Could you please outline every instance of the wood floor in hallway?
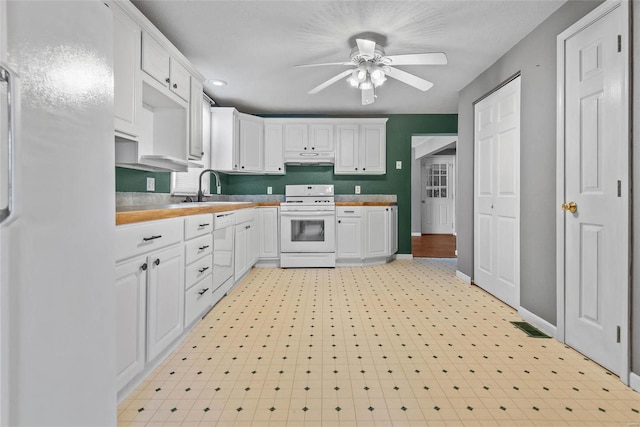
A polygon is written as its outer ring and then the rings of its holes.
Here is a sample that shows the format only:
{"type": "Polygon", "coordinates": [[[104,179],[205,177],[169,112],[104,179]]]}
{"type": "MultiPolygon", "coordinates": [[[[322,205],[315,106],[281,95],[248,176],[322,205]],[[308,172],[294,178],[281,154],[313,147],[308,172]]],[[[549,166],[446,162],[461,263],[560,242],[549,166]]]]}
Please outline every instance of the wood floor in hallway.
{"type": "Polygon", "coordinates": [[[422,258],[455,258],[456,242],[456,236],[448,234],[422,234],[420,237],[416,236],[412,237],[412,253],[413,257],[422,258]]]}
{"type": "Polygon", "coordinates": [[[197,324],[178,347],[119,405],[118,424],[122,426],[328,427],[339,426],[627,426],[640,424],[640,396],[609,372],[555,339],[530,338],[509,322],[521,320],[516,311],[475,286],[469,286],[455,276],[456,261],[448,259],[397,260],[381,266],[314,269],[255,268],[197,324]]]}

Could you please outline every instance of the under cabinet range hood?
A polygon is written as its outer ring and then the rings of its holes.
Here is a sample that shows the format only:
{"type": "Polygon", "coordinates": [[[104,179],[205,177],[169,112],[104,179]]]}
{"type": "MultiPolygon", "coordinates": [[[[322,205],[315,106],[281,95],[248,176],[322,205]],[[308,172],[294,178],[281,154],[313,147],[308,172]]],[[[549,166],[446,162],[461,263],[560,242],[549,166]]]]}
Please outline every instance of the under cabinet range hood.
{"type": "Polygon", "coordinates": [[[285,152],[285,164],[294,165],[334,165],[335,154],[334,152],[285,152]]]}
{"type": "Polygon", "coordinates": [[[138,155],[138,142],[115,136],[115,165],[132,169],[142,170],[152,172],[187,172],[189,167],[194,168],[203,168],[202,164],[171,156],[165,155],[138,155]]]}

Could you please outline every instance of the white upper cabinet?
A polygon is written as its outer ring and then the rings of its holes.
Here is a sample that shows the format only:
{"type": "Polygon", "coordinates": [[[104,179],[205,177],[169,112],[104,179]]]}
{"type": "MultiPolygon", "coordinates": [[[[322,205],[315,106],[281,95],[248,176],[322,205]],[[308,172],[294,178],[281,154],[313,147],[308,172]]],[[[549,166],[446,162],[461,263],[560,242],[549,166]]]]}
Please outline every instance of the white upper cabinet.
{"type": "Polygon", "coordinates": [[[241,113],[233,108],[223,107],[212,107],[211,112],[212,123],[211,128],[211,163],[213,169],[225,172],[254,173],[262,173],[264,169],[264,123],[262,118],[241,113]]]}
{"type": "Polygon", "coordinates": [[[309,140],[308,149],[312,151],[318,151],[329,152],[334,150],[334,124],[312,124],[309,125],[309,140]]]}
{"type": "Polygon", "coordinates": [[[203,106],[203,85],[195,77],[190,77],[191,82],[190,93],[190,112],[189,135],[189,159],[201,159],[204,154],[203,151],[203,114],[202,110],[203,106]]]}
{"type": "Polygon", "coordinates": [[[386,174],[386,119],[368,119],[365,123],[354,124],[348,123],[336,125],[336,154],[334,170],[334,174],[386,174]]]}
{"type": "Polygon", "coordinates": [[[264,168],[264,124],[262,118],[240,113],[239,116],[239,138],[240,172],[263,172],[264,168]]]}
{"type": "Polygon", "coordinates": [[[140,110],[142,106],[142,84],[137,74],[139,69],[140,59],[140,45],[141,29],[131,18],[115,7],[113,24],[114,28],[114,125],[116,133],[121,133],[126,137],[136,138],[140,135],[139,122],[140,110]]]}
{"type": "Polygon", "coordinates": [[[334,125],[326,120],[300,119],[290,119],[285,124],[285,152],[290,154],[301,153],[326,152],[333,152],[334,148],[334,125]]]}
{"type": "Polygon", "coordinates": [[[284,174],[285,172],[283,152],[284,144],[284,125],[280,123],[272,123],[265,119],[264,128],[264,143],[265,147],[264,154],[264,172],[268,174],[284,174]]]}
{"type": "Polygon", "coordinates": [[[141,66],[142,70],[159,82],[167,87],[174,93],[184,100],[189,102],[190,86],[190,74],[184,66],[174,58],[170,56],[169,52],[157,41],[151,36],[144,31],[142,34],[142,59],[141,66]]]}
{"type": "Polygon", "coordinates": [[[287,123],[285,126],[285,152],[299,152],[307,150],[309,141],[308,126],[306,123],[287,123]]]}

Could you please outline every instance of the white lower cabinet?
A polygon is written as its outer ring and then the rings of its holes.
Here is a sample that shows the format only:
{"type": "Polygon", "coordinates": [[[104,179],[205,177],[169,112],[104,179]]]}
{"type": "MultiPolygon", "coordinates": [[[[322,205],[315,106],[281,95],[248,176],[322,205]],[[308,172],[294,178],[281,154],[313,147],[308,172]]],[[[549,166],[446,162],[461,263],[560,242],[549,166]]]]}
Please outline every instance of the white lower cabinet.
{"type": "Polygon", "coordinates": [[[116,282],[115,287],[117,312],[116,321],[116,371],[117,375],[116,382],[118,390],[123,387],[145,368],[146,311],[147,257],[140,257],[130,261],[121,263],[116,266],[116,282]]]}
{"type": "Polygon", "coordinates": [[[243,209],[236,212],[235,241],[235,259],[234,278],[236,282],[246,274],[253,265],[257,262],[258,256],[258,234],[255,217],[255,208],[243,209]]]}
{"type": "Polygon", "coordinates": [[[362,207],[339,207],[337,210],[337,223],[336,256],[337,260],[360,260],[363,258],[362,243],[362,207]]]}
{"type": "Polygon", "coordinates": [[[147,256],[148,272],[148,295],[147,318],[147,362],[151,361],[170,345],[173,341],[181,335],[183,328],[184,304],[184,255],[182,246],[175,246],[147,256]]]}
{"type": "Polygon", "coordinates": [[[279,257],[279,207],[257,207],[256,211],[258,234],[259,249],[258,258],[261,260],[277,260],[279,257]]]}
{"type": "Polygon", "coordinates": [[[338,265],[361,265],[371,263],[378,263],[388,261],[397,251],[397,206],[338,207],[336,213],[337,219],[336,258],[338,265]]]}
{"type": "Polygon", "coordinates": [[[185,218],[185,279],[185,285],[184,290],[185,294],[184,325],[188,326],[197,319],[209,307],[213,304],[213,244],[214,219],[212,214],[192,215],[185,218]]]}

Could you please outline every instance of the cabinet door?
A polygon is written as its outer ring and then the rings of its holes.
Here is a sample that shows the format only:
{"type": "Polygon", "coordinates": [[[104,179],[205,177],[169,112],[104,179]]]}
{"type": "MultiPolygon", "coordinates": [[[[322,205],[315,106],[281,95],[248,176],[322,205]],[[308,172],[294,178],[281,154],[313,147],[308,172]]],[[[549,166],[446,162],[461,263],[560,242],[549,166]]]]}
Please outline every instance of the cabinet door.
{"type": "Polygon", "coordinates": [[[248,223],[249,227],[247,230],[247,270],[254,266],[258,259],[259,253],[259,232],[257,223],[254,219],[248,223]]]}
{"type": "Polygon", "coordinates": [[[398,250],[398,206],[389,206],[389,233],[390,237],[389,242],[389,255],[395,254],[398,250]]]}
{"type": "Polygon", "coordinates": [[[358,173],[359,162],[359,158],[358,154],[359,150],[359,125],[336,125],[336,149],[334,171],[337,174],[351,174],[358,173]]]}
{"type": "Polygon", "coordinates": [[[203,104],[203,85],[195,78],[191,76],[190,89],[190,106],[189,159],[201,159],[203,155],[203,112],[202,108],[203,104]]]}
{"type": "Polygon", "coordinates": [[[369,174],[382,174],[386,173],[386,124],[374,124],[372,125],[362,125],[360,131],[361,136],[359,162],[362,173],[369,174]]]}
{"type": "Polygon", "coordinates": [[[137,74],[140,64],[140,50],[141,30],[132,20],[120,12],[118,8],[114,8],[114,69],[113,73],[114,81],[114,124],[115,130],[135,137],[139,136],[138,122],[142,101],[142,84],[137,74]]]}
{"type": "Polygon", "coordinates": [[[284,154],[283,150],[284,142],[284,125],[277,123],[270,123],[266,122],[264,126],[264,143],[265,147],[264,160],[264,170],[266,173],[279,174],[284,174],[284,154]]]}
{"type": "Polygon", "coordinates": [[[190,84],[191,76],[187,69],[174,58],[170,58],[170,82],[169,86],[171,91],[189,103],[190,95],[190,84]]]}
{"type": "Polygon", "coordinates": [[[338,218],[337,223],[337,248],[336,259],[362,259],[362,222],[361,218],[347,218],[338,218]]]}
{"type": "Polygon", "coordinates": [[[153,360],[175,340],[181,333],[183,329],[184,297],[184,257],[182,244],[148,256],[147,260],[149,277],[148,284],[147,331],[147,362],[153,360]]]}
{"type": "Polygon", "coordinates": [[[329,152],[334,150],[334,126],[331,124],[311,124],[309,127],[309,149],[313,151],[329,152]]]}
{"type": "Polygon", "coordinates": [[[308,146],[308,126],[306,123],[302,124],[289,123],[285,125],[285,151],[290,152],[302,152],[307,150],[308,146]]]}
{"type": "Polygon", "coordinates": [[[240,115],[239,143],[240,149],[240,171],[251,172],[262,172],[264,168],[264,155],[263,126],[262,119],[255,117],[240,115]]]}
{"type": "Polygon", "coordinates": [[[239,170],[239,120],[238,113],[234,108],[226,107],[212,107],[210,110],[211,124],[210,128],[211,132],[211,168],[215,170],[229,172],[239,170]]]}
{"type": "Polygon", "coordinates": [[[261,207],[256,209],[258,222],[258,228],[259,252],[258,256],[262,259],[278,258],[279,254],[279,247],[278,243],[279,231],[278,207],[261,207]]]}
{"type": "Polygon", "coordinates": [[[365,210],[365,258],[386,257],[389,250],[389,237],[388,208],[384,207],[367,207],[365,210]]]}
{"type": "Polygon", "coordinates": [[[147,260],[145,256],[134,260],[116,265],[116,280],[115,284],[116,304],[116,344],[117,390],[121,389],[139,373],[143,370],[145,363],[146,309],[147,260]]]}
{"type": "Polygon", "coordinates": [[[145,32],[142,32],[142,54],[141,69],[163,85],[168,86],[170,79],[170,57],[168,52],[155,39],[145,32]]]}
{"type": "Polygon", "coordinates": [[[248,268],[247,250],[248,244],[248,223],[237,224],[235,228],[235,255],[234,260],[235,264],[234,271],[234,281],[238,281],[246,272],[248,268]]]}

